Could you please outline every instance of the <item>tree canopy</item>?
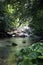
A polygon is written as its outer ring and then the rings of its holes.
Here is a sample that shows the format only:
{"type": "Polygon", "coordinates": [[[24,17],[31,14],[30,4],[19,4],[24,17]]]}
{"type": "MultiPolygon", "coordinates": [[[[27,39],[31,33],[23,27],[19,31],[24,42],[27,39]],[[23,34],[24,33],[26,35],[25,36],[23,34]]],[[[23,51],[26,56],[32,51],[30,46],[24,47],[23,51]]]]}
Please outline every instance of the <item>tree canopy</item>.
{"type": "Polygon", "coordinates": [[[43,0],[0,0],[0,31],[3,30],[7,30],[9,28],[14,27],[12,26],[17,27],[21,25],[21,24],[25,22],[26,24],[27,21],[30,22],[30,26],[34,27],[36,30],[41,31],[39,30],[43,31],[43,0]]]}

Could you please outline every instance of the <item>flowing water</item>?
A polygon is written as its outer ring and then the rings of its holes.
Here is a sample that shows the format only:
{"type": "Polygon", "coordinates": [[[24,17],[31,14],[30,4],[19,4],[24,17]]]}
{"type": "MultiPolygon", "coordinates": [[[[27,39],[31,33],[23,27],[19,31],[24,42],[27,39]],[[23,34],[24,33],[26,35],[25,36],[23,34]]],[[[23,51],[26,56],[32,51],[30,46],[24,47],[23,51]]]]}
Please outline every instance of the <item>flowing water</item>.
{"type": "MultiPolygon", "coordinates": [[[[14,62],[15,58],[15,53],[18,53],[19,50],[25,47],[29,46],[30,42],[29,38],[27,37],[23,38],[15,37],[17,38],[11,37],[13,38],[4,39],[0,39],[0,65],[13,65],[15,61],[14,62]],[[12,46],[12,42],[13,43],[17,44],[17,46],[12,46]]],[[[16,64],[15,63],[15,65],[16,65],[16,64]]]]}

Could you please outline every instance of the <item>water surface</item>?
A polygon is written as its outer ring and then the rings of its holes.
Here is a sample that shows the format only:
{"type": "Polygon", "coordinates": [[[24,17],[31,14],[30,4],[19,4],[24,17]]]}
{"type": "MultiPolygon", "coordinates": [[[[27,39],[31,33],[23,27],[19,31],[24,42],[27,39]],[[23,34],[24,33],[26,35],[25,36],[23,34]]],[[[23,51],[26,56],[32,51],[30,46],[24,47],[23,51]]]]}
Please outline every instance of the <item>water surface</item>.
{"type": "Polygon", "coordinates": [[[15,55],[15,53],[18,53],[19,50],[25,47],[29,46],[30,43],[30,41],[28,37],[25,37],[25,38],[20,38],[20,37],[17,38],[17,37],[15,38],[13,37],[12,38],[7,38],[7,39],[0,39],[0,59],[1,61],[0,61],[0,65],[6,65],[6,64],[4,64],[5,62],[7,63],[7,65],[13,65],[11,64],[13,62],[14,63],[14,61],[13,61],[15,59],[15,56],[14,55],[15,55]],[[16,43],[17,44],[17,46],[12,46],[12,43],[16,43]],[[8,61],[6,62],[6,60],[8,61]],[[25,40],[25,43],[24,43],[25,40]],[[12,59],[14,59],[12,60],[12,59]],[[8,60],[7,60],[8,59],[8,60]]]}

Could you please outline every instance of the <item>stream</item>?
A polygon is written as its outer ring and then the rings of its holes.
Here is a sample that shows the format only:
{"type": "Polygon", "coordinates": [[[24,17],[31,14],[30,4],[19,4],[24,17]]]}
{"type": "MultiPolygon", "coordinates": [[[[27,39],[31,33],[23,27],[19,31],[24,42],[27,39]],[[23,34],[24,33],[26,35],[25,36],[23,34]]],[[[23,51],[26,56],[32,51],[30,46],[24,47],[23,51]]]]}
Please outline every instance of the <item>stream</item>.
{"type": "Polygon", "coordinates": [[[18,53],[19,50],[30,45],[31,42],[30,41],[28,37],[22,38],[21,37],[15,37],[16,38],[12,37],[12,38],[7,38],[7,39],[5,38],[5,39],[0,39],[0,65],[13,65],[13,64],[16,65],[16,64],[14,64],[15,61],[15,53],[18,53]],[[17,46],[12,46],[12,43],[16,43],[17,44],[17,46]],[[12,59],[14,59],[12,60],[12,59]],[[13,60],[14,60],[14,61],[13,60]],[[12,62],[13,62],[13,63],[12,62]]]}

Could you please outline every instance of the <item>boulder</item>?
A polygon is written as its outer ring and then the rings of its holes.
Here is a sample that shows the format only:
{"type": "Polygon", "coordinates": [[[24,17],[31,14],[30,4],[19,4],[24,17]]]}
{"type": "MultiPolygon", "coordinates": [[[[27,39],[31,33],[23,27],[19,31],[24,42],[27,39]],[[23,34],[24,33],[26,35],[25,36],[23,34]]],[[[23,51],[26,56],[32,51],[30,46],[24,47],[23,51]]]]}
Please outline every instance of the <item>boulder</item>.
{"type": "Polygon", "coordinates": [[[25,39],[22,43],[26,43],[25,39]]]}
{"type": "Polygon", "coordinates": [[[13,42],[12,45],[13,46],[17,46],[17,44],[13,42]]]}

